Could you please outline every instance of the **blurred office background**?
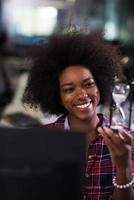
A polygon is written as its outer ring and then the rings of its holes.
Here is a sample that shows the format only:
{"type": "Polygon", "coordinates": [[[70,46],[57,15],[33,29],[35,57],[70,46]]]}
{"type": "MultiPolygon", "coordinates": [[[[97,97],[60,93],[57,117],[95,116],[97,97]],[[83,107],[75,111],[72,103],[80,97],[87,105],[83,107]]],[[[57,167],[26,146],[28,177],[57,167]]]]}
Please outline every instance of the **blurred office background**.
{"type": "Polygon", "coordinates": [[[60,32],[69,24],[74,24],[81,28],[83,31],[94,32],[100,32],[104,40],[120,47],[122,54],[122,60],[124,71],[129,80],[134,78],[134,1],[132,0],[0,0],[0,116],[1,122],[11,126],[22,127],[33,126],[42,123],[48,123],[56,118],[56,116],[50,116],[46,113],[43,113],[39,110],[33,111],[28,108],[24,108],[21,102],[21,98],[26,82],[30,67],[32,66],[33,62],[32,58],[28,56],[28,49],[33,46],[40,45],[47,40],[48,36],[55,32],[60,32]]]}

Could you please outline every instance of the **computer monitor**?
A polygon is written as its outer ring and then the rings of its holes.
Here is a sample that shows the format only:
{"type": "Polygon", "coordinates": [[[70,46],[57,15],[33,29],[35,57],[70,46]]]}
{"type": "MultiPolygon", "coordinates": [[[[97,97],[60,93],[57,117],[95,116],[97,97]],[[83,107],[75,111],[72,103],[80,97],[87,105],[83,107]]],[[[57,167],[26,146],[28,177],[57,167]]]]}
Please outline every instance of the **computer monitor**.
{"type": "Polygon", "coordinates": [[[86,153],[86,134],[82,132],[74,131],[67,131],[60,129],[49,129],[40,127],[42,128],[19,129],[9,128],[0,128],[0,199],[3,200],[82,200],[82,189],[84,178],[83,178],[85,163],[86,153]]]}

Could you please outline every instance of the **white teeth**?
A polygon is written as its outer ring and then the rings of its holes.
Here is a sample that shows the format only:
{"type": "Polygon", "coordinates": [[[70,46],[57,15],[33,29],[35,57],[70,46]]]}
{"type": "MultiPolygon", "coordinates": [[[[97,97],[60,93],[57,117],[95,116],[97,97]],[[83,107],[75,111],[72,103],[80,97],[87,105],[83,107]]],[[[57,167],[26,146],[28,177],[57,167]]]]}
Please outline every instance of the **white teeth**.
{"type": "Polygon", "coordinates": [[[76,107],[80,108],[81,109],[87,108],[90,104],[90,102],[87,103],[82,105],[77,105],[76,107]]]}

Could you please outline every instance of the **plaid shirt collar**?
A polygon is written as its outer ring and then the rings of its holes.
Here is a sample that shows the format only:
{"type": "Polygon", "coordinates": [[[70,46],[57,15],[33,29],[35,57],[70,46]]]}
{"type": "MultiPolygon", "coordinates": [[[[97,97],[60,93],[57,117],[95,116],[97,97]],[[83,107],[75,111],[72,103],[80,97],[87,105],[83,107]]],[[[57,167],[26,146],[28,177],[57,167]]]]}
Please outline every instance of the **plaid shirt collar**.
{"type": "MultiPolygon", "coordinates": [[[[98,126],[106,126],[108,123],[108,119],[103,116],[103,114],[99,113],[98,115],[99,119],[99,123],[98,126]]],[[[70,128],[68,119],[68,115],[65,115],[61,116],[61,119],[64,119],[64,128],[65,130],[69,130],[70,128]]],[[[102,137],[102,135],[101,134],[97,132],[98,133],[97,137],[102,137]]]]}

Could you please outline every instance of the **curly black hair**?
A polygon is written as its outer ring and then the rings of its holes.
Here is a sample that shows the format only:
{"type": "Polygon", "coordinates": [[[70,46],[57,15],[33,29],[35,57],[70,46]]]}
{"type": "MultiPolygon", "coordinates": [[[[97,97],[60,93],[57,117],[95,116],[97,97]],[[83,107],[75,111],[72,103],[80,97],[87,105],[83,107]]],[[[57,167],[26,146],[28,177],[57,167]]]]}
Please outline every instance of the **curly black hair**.
{"type": "Polygon", "coordinates": [[[80,65],[84,66],[90,70],[97,84],[100,94],[100,104],[105,104],[107,103],[111,93],[111,88],[113,77],[117,76],[119,79],[124,79],[123,71],[120,60],[120,53],[118,49],[114,46],[103,41],[103,39],[97,34],[81,33],[77,33],[73,34],[67,33],[69,34],[57,34],[51,35],[46,43],[42,45],[41,51],[37,52],[38,58],[30,72],[29,77],[25,91],[22,99],[23,103],[28,104],[32,107],[40,107],[44,113],[45,112],[58,115],[63,113],[66,111],[61,102],[59,87],[59,77],[62,71],[67,67],[71,65],[80,65]]]}

